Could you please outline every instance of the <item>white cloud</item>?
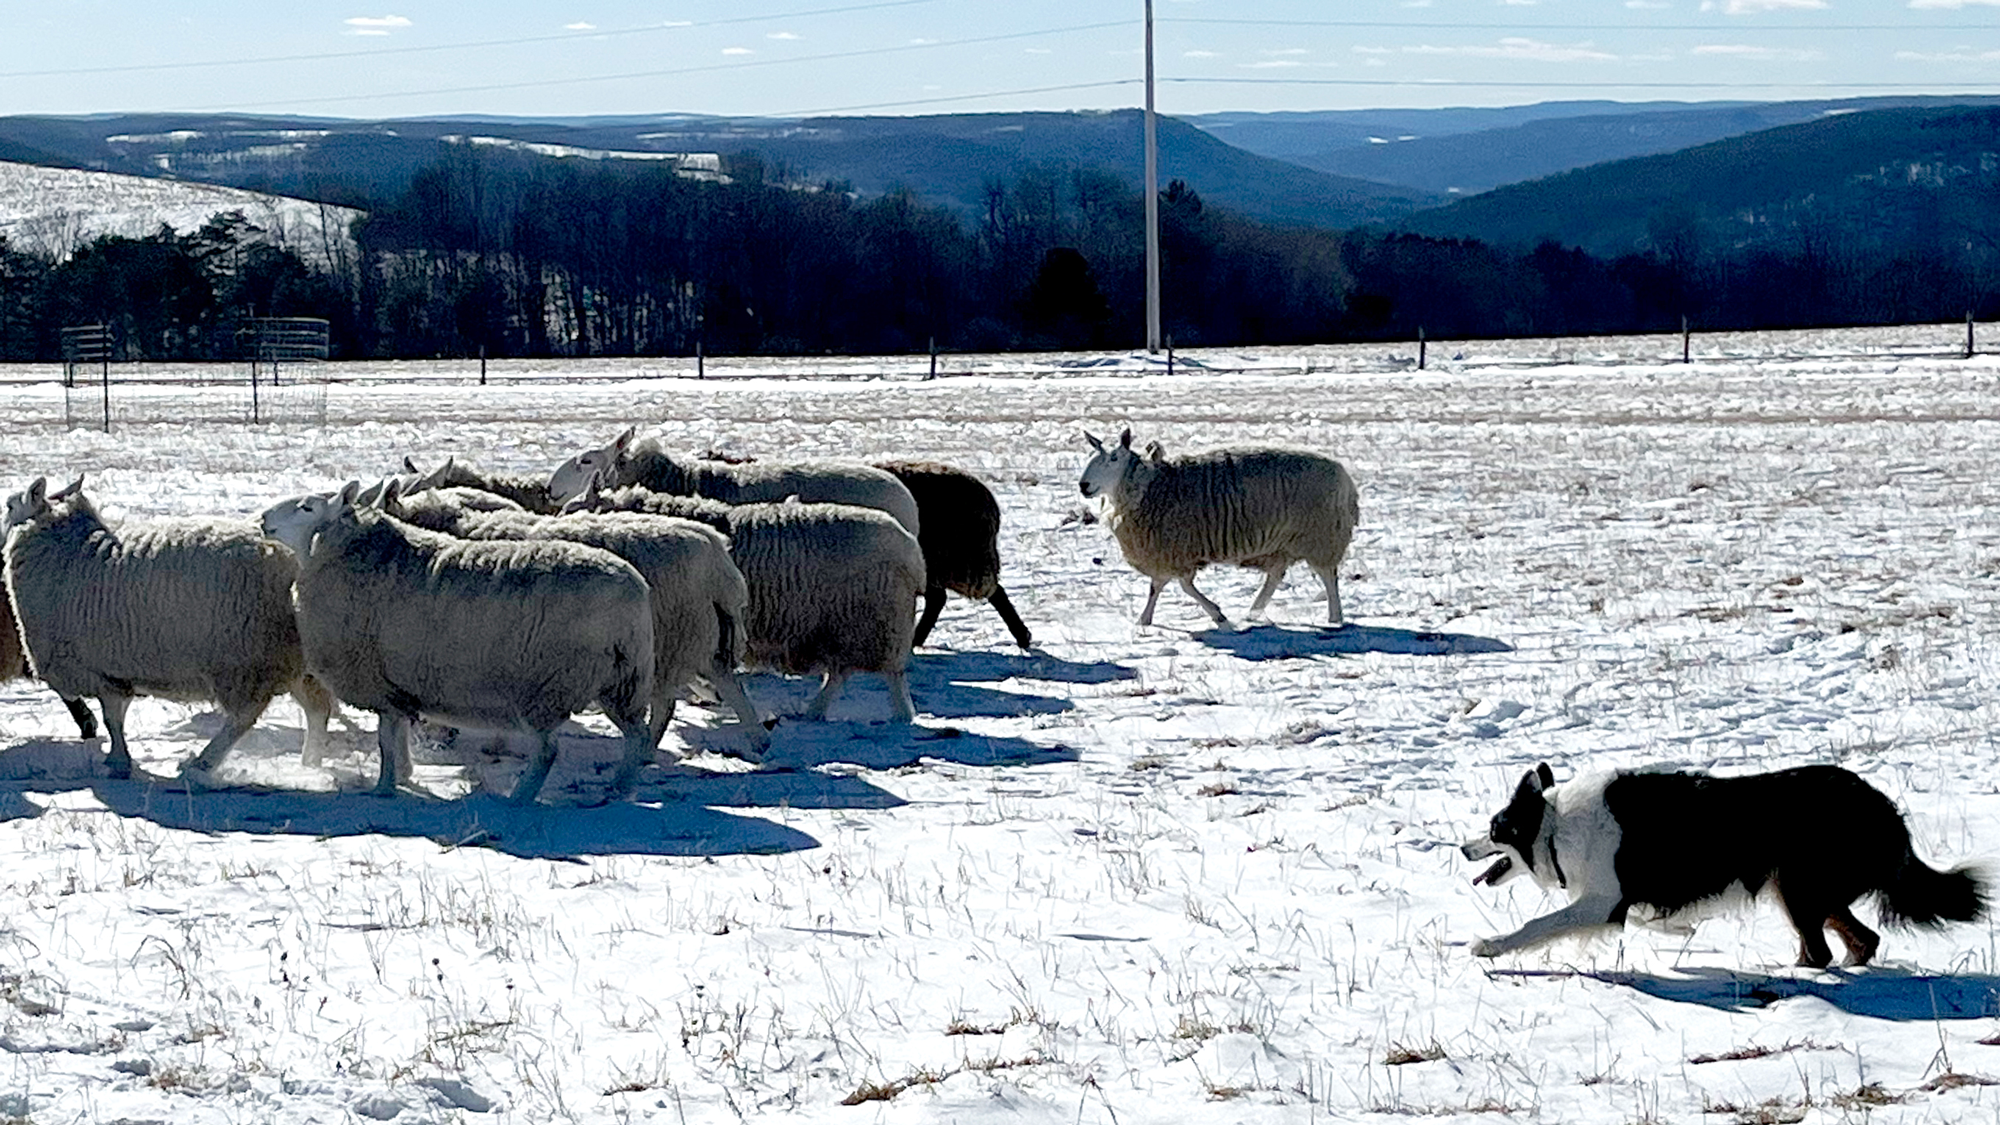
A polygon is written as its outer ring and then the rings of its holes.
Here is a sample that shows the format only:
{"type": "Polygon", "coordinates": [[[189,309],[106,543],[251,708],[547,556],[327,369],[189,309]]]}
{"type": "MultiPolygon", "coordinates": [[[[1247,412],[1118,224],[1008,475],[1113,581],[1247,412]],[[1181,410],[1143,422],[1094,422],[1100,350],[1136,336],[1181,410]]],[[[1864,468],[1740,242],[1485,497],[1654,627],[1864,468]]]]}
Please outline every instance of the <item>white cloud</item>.
{"type": "Polygon", "coordinates": [[[1252,69],[1271,69],[1300,67],[1305,64],[1295,59],[1267,59],[1261,61],[1243,64],[1238,64],[1245,68],[1252,69]]]}
{"type": "Polygon", "coordinates": [[[1401,6],[1407,9],[1427,9],[1433,7],[1433,0],[1407,0],[1401,6]]]}
{"type": "Polygon", "coordinates": [[[412,21],[406,17],[395,15],[387,15],[378,17],[360,16],[348,18],[344,22],[348,28],[346,34],[362,36],[387,36],[393,31],[413,26],[412,21]]]}
{"type": "Polygon", "coordinates": [[[1031,55],[1051,55],[1054,53],[1051,49],[1030,47],[1024,49],[1024,53],[1031,55]]]}
{"type": "Polygon", "coordinates": [[[1819,51],[1736,44],[1712,44],[1698,46],[1692,49],[1692,54],[1702,56],[1738,58],[1751,61],[1781,62],[1814,61],[1824,57],[1819,51]]]}
{"type": "Polygon", "coordinates": [[[1444,46],[1422,45],[1402,48],[1403,53],[1412,54],[1517,60],[1544,62],[1616,61],[1618,56],[1597,48],[1590,42],[1566,45],[1548,43],[1521,37],[1507,37],[1490,46],[1444,46]]]}
{"type": "Polygon", "coordinates": [[[1519,6],[1524,7],[1537,6],[1541,0],[1499,0],[1499,3],[1504,6],[1519,6]]]}
{"type": "Polygon", "coordinates": [[[753,50],[749,48],[738,46],[734,46],[722,49],[721,53],[726,56],[745,56],[754,54],[753,50]]]}
{"type": "Polygon", "coordinates": [[[2000,0],[1908,0],[1908,8],[1915,10],[1958,10],[1975,5],[1992,6],[2000,6],[2000,0]]]}
{"type": "Polygon", "coordinates": [[[584,21],[578,21],[563,25],[565,30],[582,31],[597,30],[597,25],[584,21]]]}
{"type": "Polygon", "coordinates": [[[1625,0],[1624,7],[1630,10],[1666,10],[1671,9],[1672,5],[1658,0],[1625,0]]]}
{"type": "Polygon", "coordinates": [[[1218,53],[1214,51],[1199,49],[1184,51],[1181,57],[1188,58],[1212,58],[1219,57],[1218,53]]]}
{"type": "Polygon", "coordinates": [[[1959,48],[1952,51],[1931,53],[1908,51],[1898,51],[1893,56],[1897,61],[1928,63],[1985,63],[2000,62],[2000,50],[1975,51],[1968,48],[1959,48]]]}
{"type": "Polygon", "coordinates": [[[1265,50],[1260,53],[1268,56],[1303,56],[1310,53],[1306,48],[1288,48],[1286,49],[1277,49],[1265,50]]]}
{"type": "Polygon", "coordinates": [[[766,38],[771,40],[782,41],[798,41],[803,38],[796,33],[788,31],[781,31],[768,34],[766,38]]]}

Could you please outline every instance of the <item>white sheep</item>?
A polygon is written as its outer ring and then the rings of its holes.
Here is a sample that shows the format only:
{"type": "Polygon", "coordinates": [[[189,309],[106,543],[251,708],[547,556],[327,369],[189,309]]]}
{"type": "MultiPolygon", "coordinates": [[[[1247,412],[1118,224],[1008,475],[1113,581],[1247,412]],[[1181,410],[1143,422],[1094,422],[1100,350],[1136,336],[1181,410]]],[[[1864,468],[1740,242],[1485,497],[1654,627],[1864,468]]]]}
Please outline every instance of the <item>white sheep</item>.
{"type": "Polygon", "coordinates": [[[555,514],[561,505],[550,495],[546,478],[539,476],[491,473],[460,465],[451,457],[429,473],[420,472],[410,458],[404,457],[404,467],[410,478],[403,486],[404,495],[433,490],[455,494],[472,510],[523,510],[543,514],[555,514]],[[505,502],[497,504],[481,498],[490,497],[505,502]]]}
{"type": "Polygon", "coordinates": [[[843,683],[853,671],[880,671],[888,682],[894,715],[905,723],[916,717],[905,674],[911,654],[914,604],[925,588],[924,556],[915,537],[884,512],[852,505],[790,502],[730,505],[705,498],[663,495],[632,486],[600,494],[594,481],[574,505],[677,516],[709,524],[729,537],[731,554],[749,588],[745,663],[793,674],[822,673],[823,683],[807,715],[822,720],[843,683]]]}
{"type": "Polygon", "coordinates": [[[1158,596],[1169,579],[1174,580],[1203,607],[1219,627],[1229,624],[1219,607],[1196,588],[1192,578],[1206,564],[1234,564],[1264,572],[1266,578],[1248,613],[1261,614],[1291,563],[1304,559],[1322,580],[1328,602],[1328,622],[1337,625],[1344,622],[1337,575],[1359,519],[1358,491],[1352,477],[1339,462],[1309,451],[1267,447],[1239,447],[1168,458],[1158,443],[1151,443],[1143,456],[1132,450],[1129,428],[1112,449],[1087,432],[1084,436],[1095,452],[1078,481],[1083,496],[1106,496],[1109,524],[1128,563],[1150,579],[1150,591],[1138,624],[1150,625],[1158,596]]]}
{"type": "Polygon", "coordinates": [[[241,525],[216,521],[176,521],[114,530],[105,524],[81,489],[82,478],[52,495],[41,477],[7,500],[4,574],[27,653],[36,675],[67,700],[92,695],[100,701],[111,744],[105,764],[112,777],[129,777],[132,764],[123,726],[131,699],[143,695],[186,701],[215,700],[225,711],[225,724],[183,772],[214,770],[278,692],[291,690],[308,716],[305,757],[316,760],[325,738],[331,700],[306,678],[290,590],[299,567],[293,555],[241,525]]]}
{"type": "Polygon", "coordinates": [[[628,792],[654,751],[645,712],[653,677],[653,640],[647,583],[630,564],[605,551],[564,541],[472,542],[425,531],[355,503],[360,487],[352,481],[333,499],[312,495],[281,503],[263,514],[264,533],[306,551],[297,584],[298,626],[307,665],[343,700],[376,713],[381,766],[375,791],[390,796],[408,773],[408,726],[421,715],[454,725],[534,732],[540,743],[511,795],[514,802],[533,802],[557,754],[556,727],[591,704],[599,706],[624,737],[624,756],[612,786],[615,796],[628,792]]]}
{"type": "Polygon", "coordinates": [[[753,733],[759,749],[769,740],[736,672],[742,653],[748,596],[744,578],[729,556],[729,540],[708,526],[684,519],[628,514],[540,516],[524,512],[469,512],[444,495],[457,489],[404,494],[393,482],[380,497],[381,510],[416,526],[465,539],[490,540],[555,539],[605,549],[631,563],[649,583],[653,615],[655,685],[650,706],[650,728],[656,747],[668,724],[680,691],[704,677],[753,733]]]}
{"type": "Polygon", "coordinates": [[[548,492],[561,503],[582,495],[594,479],[604,488],[639,486],[658,493],[706,497],[732,504],[782,501],[792,497],[804,503],[838,503],[888,512],[913,536],[920,533],[918,503],[904,484],[888,471],[857,463],[811,462],[734,462],[695,460],[669,454],[652,438],[633,444],[634,429],[629,428],[605,447],[582,452],[558,467],[549,479],[548,492]]]}

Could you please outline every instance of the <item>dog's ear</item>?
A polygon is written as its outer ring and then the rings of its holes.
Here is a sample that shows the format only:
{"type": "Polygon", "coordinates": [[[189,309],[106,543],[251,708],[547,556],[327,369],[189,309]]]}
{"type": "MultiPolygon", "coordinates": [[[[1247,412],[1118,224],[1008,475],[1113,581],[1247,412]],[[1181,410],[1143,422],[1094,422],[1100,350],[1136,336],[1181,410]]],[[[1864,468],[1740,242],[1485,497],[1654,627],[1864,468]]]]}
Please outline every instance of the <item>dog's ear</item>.
{"type": "Polygon", "coordinates": [[[1525,772],[1518,786],[1513,799],[1518,802],[1533,801],[1539,799],[1547,786],[1543,775],[1546,766],[1525,772]]]}
{"type": "Polygon", "coordinates": [[[1556,782],[1553,773],[1547,762],[1539,763],[1535,773],[1540,783],[1540,788],[1545,789],[1553,787],[1556,782]]]}

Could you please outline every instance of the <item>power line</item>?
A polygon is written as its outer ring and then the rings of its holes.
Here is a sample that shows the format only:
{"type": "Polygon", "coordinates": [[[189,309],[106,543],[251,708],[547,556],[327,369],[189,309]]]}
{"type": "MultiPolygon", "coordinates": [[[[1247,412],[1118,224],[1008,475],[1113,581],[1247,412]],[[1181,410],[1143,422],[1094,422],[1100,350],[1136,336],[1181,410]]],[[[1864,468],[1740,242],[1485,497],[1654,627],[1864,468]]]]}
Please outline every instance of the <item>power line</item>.
{"type": "Polygon", "coordinates": [[[577,30],[556,34],[345,51],[160,63],[0,72],[0,80],[10,79],[168,71],[299,62],[346,60],[368,61],[390,56],[469,50],[558,42],[571,42],[701,29],[770,21],[801,19],[934,3],[940,0],[880,0],[873,2],[699,21],[673,22],[626,28],[577,30]]]}
{"type": "Polygon", "coordinates": [[[1160,23],[1246,26],[1313,27],[1408,30],[1568,31],[1641,33],[1658,31],[1737,32],[1786,32],[1970,31],[1993,32],[1992,24],[1815,24],[1781,25],[1759,24],[1661,24],[1438,22],[1374,20],[1322,20],[1186,17],[1166,17],[1160,23]]]}
{"type": "MultiPolygon", "coordinates": [[[[1183,84],[1285,85],[1359,87],[1515,88],[1536,89],[1666,89],[1672,90],[1749,89],[1900,90],[1934,87],[1936,83],[1920,82],[1771,82],[1551,81],[1519,81],[1432,79],[1364,79],[1209,77],[1189,76],[1185,77],[1161,77],[1158,81],[1183,84]]],[[[2000,82],[1953,83],[1961,90],[2000,89],[2000,82]]]]}
{"type": "Polygon", "coordinates": [[[882,109],[1012,97],[1036,94],[1138,85],[1143,80],[1136,78],[1121,79],[959,95],[800,110],[754,115],[759,117],[796,118],[882,109]]]}
{"type": "Polygon", "coordinates": [[[368,101],[430,96],[496,92],[578,85],[591,83],[671,77],[867,57],[913,51],[967,46],[1128,26],[1129,21],[1118,20],[954,40],[925,41],[847,51],[636,72],[366,94],[341,95],[297,99],[247,106],[213,107],[214,111],[253,109],[267,109],[273,107],[368,101]]]}

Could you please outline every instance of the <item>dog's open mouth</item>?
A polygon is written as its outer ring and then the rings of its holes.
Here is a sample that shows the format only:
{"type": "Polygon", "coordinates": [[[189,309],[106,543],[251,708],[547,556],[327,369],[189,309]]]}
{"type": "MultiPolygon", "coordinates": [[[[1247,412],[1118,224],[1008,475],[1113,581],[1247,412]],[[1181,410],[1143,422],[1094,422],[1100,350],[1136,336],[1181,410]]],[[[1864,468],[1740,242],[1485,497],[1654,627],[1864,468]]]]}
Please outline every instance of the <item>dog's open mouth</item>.
{"type": "Polygon", "coordinates": [[[1473,879],[1473,885],[1489,884],[1503,875],[1513,867],[1513,861],[1510,857],[1503,855],[1495,863],[1482,873],[1473,879]]]}

